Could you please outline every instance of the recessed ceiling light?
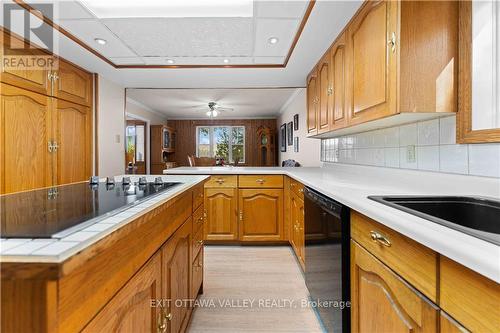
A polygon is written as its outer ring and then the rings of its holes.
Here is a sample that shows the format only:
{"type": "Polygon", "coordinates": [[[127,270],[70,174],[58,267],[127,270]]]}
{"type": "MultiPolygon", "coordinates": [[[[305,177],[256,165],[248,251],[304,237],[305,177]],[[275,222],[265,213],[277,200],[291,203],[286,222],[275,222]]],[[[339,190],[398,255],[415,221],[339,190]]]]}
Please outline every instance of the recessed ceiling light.
{"type": "Polygon", "coordinates": [[[278,43],[279,39],[276,37],[271,37],[268,39],[268,43],[270,44],[274,44],[273,45],[278,43]]]}
{"type": "Polygon", "coordinates": [[[167,63],[170,64],[174,64],[175,61],[172,59],[167,59],[167,63]]]}
{"type": "Polygon", "coordinates": [[[224,59],[223,62],[227,64],[228,62],[229,64],[229,59],[224,59]]]}
{"type": "Polygon", "coordinates": [[[95,38],[95,40],[94,38],[95,42],[101,45],[104,45],[108,42],[104,39],[100,38],[95,38]]]}

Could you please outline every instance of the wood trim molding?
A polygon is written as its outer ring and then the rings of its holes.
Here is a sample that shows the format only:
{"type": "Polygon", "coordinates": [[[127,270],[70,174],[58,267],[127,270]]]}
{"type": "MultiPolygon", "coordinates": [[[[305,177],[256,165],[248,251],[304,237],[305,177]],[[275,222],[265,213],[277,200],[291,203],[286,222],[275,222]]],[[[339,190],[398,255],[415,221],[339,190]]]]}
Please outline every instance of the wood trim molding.
{"type": "Polygon", "coordinates": [[[93,73],[94,83],[94,137],[94,159],[95,163],[94,170],[94,175],[99,175],[99,147],[98,145],[99,141],[98,130],[99,114],[98,116],[99,108],[99,77],[97,73],[93,73]]]}
{"type": "Polygon", "coordinates": [[[113,62],[81,40],[51,20],[35,9],[23,0],[14,0],[14,2],[24,9],[37,17],[57,31],[110,65],[117,69],[183,69],[206,68],[285,68],[287,65],[295,48],[312,11],[314,7],[316,0],[309,0],[309,2],[301,22],[293,40],[284,62],[281,64],[266,64],[244,65],[161,65],[118,65],[113,62]]]}
{"type": "Polygon", "coordinates": [[[473,130],[472,127],[472,6],[471,1],[460,1],[459,6],[459,47],[458,74],[458,84],[460,88],[458,91],[457,135],[456,139],[458,143],[473,143],[500,142],[500,129],[495,129],[473,130]]]}

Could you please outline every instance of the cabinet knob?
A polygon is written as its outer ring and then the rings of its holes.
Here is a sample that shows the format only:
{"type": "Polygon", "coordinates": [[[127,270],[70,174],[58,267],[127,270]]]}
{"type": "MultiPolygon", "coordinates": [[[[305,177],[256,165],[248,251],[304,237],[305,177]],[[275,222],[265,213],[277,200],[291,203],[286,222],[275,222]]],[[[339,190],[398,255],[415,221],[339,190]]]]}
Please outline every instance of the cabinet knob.
{"type": "Polygon", "coordinates": [[[262,184],[265,182],[265,179],[260,178],[256,180],[257,183],[262,184]]]}
{"type": "Polygon", "coordinates": [[[158,315],[158,322],[157,331],[158,333],[162,333],[166,332],[167,326],[167,325],[161,312],[158,315]]]}
{"type": "Polygon", "coordinates": [[[197,243],[201,245],[203,245],[203,240],[198,240],[197,243]]]}
{"type": "Polygon", "coordinates": [[[217,183],[222,184],[226,181],[222,178],[218,178],[216,181],[217,183]]]}
{"type": "Polygon", "coordinates": [[[327,91],[327,95],[330,96],[333,94],[333,87],[328,87],[327,91]]]}
{"type": "Polygon", "coordinates": [[[165,315],[164,318],[166,321],[171,321],[172,319],[172,315],[173,314],[169,313],[165,315]]]}
{"type": "Polygon", "coordinates": [[[392,245],[389,239],[384,236],[381,234],[375,231],[370,231],[370,236],[372,240],[373,241],[378,243],[384,246],[389,247],[392,245]]]}
{"type": "Polygon", "coordinates": [[[396,51],[396,36],[395,32],[392,32],[391,37],[388,41],[388,45],[390,46],[393,53],[396,51]]]}
{"type": "Polygon", "coordinates": [[[201,218],[198,218],[197,222],[198,220],[198,223],[203,223],[204,218],[203,217],[199,217],[201,218]]]}

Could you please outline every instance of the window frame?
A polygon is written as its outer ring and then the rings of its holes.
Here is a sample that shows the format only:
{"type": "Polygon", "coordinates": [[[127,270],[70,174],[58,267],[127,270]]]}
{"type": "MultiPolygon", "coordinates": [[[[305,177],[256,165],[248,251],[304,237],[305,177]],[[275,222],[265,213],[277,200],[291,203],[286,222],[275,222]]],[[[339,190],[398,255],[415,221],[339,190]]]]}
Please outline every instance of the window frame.
{"type": "Polygon", "coordinates": [[[246,130],[245,126],[241,125],[234,126],[218,125],[211,125],[209,126],[196,126],[196,130],[195,134],[196,138],[196,156],[200,158],[199,149],[199,134],[200,128],[209,128],[209,154],[211,157],[215,157],[214,144],[215,139],[214,134],[214,128],[227,128],[229,132],[229,144],[228,153],[229,163],[235,163],[232,155],[233,139],[233,128],[241,128],[243,131],[243,142],[242,144],[243,148],[242,159],[238,162],[243,164],[246,163],[246,130]]]}

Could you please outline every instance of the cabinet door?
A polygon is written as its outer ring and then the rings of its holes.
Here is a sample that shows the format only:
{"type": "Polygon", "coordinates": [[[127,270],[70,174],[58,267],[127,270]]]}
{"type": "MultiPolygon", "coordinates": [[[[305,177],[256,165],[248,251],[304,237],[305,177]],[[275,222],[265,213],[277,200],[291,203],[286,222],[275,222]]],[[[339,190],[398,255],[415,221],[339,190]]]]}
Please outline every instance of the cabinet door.
{"type": "Polygon", "coordinates": [[[438,308],[429,301],[422,295],[370,254],[356,242],[351,241],[351,318],[352,332],[365,332],[369,333],[384,332],[438,332],[438,308]]]}
{"type": "Polygon", "coordinates": [[[62,100],[54,99],[53,102],[55,106],[54,111],[54,125],[56,141],[58,146],[56,153],[57,157],[57,184],[63,184],[87,180],[91,174],[91,164],[92,160],[91,113],[89,108],[84,106],[62,100]]]}
{"type": "Polygon", "coordinates": [[[88,106],[92,106],[92,75],[89,73],[59,58],[58,68],[54,82],[54,86],[53,93],[55,97],[78,104],[88,106]]]}
{"type": "Polygon", "coordinates": [[[162,295],[164,299],[168,300],[166,308],[164,308],[163,317],[166,328],[166,332],[171,333],[181,332],[187,324],[188,316],[190,292],[190,286],[191,282],[190,271],[192,260],[190,252],[192,222],[189,220],[172,236],[162,248],[162,295]]]}
{"type": "Polygon", "coordinates": [[[283,189],[241,189],[239,192],[239,206],[240,214],[239,237],[240,241],[274,241],[282,239],[283,231],[283,189]]]}
{"type": "Polygon", "coordinates": [[[347,126],[347,118],[346,87],[346,53],[345,32],[341,35],[340,35],[335,43],[332,47],[330,54],[331,58],[331,79],[332,83],[331,86],[333,95],[332,96],[330,122],[330,130],[341,128],[347,126]]]}
{"type": "Polygon", "coordinates": [[[204,204],[207,214],[204,231],[204,240],[238,240],[237,203],[237,188],[205,188],[205,200],[204,204]]]}
{"type": "Polygon", "coordinates": [[[352,80],[349,85],[350,111],[350,123],[354,124],[379,118],[396,113],[396,78],[397,72],[396,63],[398,46],[397,35],[397,7],[399,2],[393,1],[367,1],[349,27],[348,34],[348,43],[350,50],[349,60],[350,64],[348,77],[352,80]]]}
{"type": "Polygon", "coordinates": [[[311,73],[307,81],[307,126],[308,134],[311,135],[317,134],[317,128],[318,106],[318,102],[319,100],[317,94],[318,87],[317,84],[317,74],[315,70],[313,73],[311,73]]]}
{"type": "Polygon", "coordinates": [[[464,333],[471,332],[468,330],[457,322],[452,318],[442,311],[440,311],[440,333],[464,333]]]}
{"type": "Polygon", "coordinates": [[[331,122],[330,118],[331,114],[332,98],[333,92],[331,76],[330,54],[328,51],[325,56],[320,62],[318,72],[319,94],[318,123],[318,133],[328,132],[329,126],[331,122]]]}
{"type": "Polygon", "coordinates": [[[1,133],[0,137],[1,177],[1,193],[8,193],[44,187],[52,185],[53,172],[52,167],[52,155],[48,149],[48,143],[52,140],[51,133],[51,101],[49,97],[1,83],[1,133]]]}
{"type": "Polygon", "coordinates": [[[82,331],[87,333],[100,332],[159,332],[162,319],[160,307],[151,307],[151,300],[158,300],[161,296],[161,255],[158,253],[151,258],[127,283],[82,331]]]}
{"type": "Polygon", "coordinates": [[[22,57],[35,57],[46,60],[48,65],[56,59],[38,49],[31,48],[30,45],[19,39],[11,36],[5,30],[3,34],[2,61],[6,61],[6,65],[1,66],[0,81],[6,83],[35,92],[45,95],[50,95],[51,83],[48,77],[50,72],[50,65],[45,68],[40,68],[30,69],[24,66],[14,67],[14,61],[17,63],[23,59],[27,59],[22,57]],[[12,64],[12,66],[7,65],[12,64]]]}

